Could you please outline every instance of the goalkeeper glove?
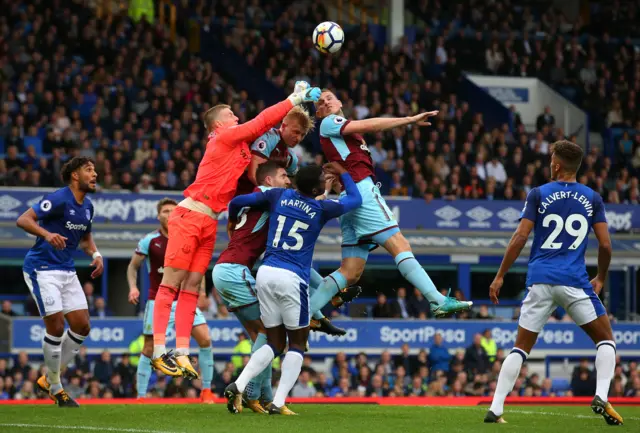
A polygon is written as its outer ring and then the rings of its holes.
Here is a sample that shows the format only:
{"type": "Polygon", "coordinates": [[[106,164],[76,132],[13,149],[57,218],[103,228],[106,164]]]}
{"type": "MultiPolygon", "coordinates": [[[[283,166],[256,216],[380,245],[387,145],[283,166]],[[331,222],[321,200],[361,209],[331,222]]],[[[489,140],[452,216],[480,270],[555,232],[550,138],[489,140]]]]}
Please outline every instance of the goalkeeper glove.
{"type": "Polygon", "coordinates": [[[320,99],[321,91],[318,87],[314,87],[300,92],[291,94],[288,98],[292,103],[295,106],[299,105],[303,103],[312,102],[316,102],[320,99]]]}
{"type": "Polygon", "coordinates": [[[305,81],[296,81],[293,93],[298,93],[307,90],[309,87],[310,89],[310,84],[305,81]]]}

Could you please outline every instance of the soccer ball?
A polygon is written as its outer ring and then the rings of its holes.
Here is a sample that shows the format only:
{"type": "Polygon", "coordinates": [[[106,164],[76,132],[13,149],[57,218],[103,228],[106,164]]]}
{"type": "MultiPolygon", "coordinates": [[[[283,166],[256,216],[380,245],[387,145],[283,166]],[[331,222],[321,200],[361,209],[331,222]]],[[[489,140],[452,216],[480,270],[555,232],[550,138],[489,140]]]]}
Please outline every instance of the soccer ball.
{"type": "Polygon", "coordinates": [[[328,53],[333,54],[338,52],[341,48],[344,42],[344,33],[341,27],[337,24],[333,22],[328,21],[320,24],[314,29],[312,38],[315,48],[321,52],[326,54],[328,53]]]}

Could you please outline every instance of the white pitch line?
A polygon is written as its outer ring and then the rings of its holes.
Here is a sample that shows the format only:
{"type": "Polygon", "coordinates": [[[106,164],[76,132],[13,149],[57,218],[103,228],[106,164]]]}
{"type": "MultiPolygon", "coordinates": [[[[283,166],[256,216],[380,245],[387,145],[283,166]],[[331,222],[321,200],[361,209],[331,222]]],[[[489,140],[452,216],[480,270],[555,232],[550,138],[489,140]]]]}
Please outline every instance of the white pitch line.
{"type": "Polygon", "coordinates": [[[34,424],[10,423],[0,423],[0,427],[30,428],[41,428],[58,429],[71,430],[94,431],[116,432],[121,433],[179,433],[172,431],[163,431],[143,429],[127,428],[106,427],[88,426],[74,426],[56,425],[34,424]]]}
{"type": "MultiPolygon", "coordinates": [[[[558,416],[575,418],[588,419],[599,419],[602,417],[599,415],[585,415],[577,414],[563,413],[540,411],[532,411],[516,409],[506,409],[504,415],[508,416],[511,413],[521,414],[528,415],[537,415],[558,416]]],[[[457,410],[461,409],[477,411],[487,411],[489,408],[465,407],[441,406],[437,409],[453,409],[457,410]]],[[[623,415],[624,420],[640,420],[640,417],[626,417],[623,415]]],[[[434,406],[432,406],[424,406],[430,408],[434,406]]]]}

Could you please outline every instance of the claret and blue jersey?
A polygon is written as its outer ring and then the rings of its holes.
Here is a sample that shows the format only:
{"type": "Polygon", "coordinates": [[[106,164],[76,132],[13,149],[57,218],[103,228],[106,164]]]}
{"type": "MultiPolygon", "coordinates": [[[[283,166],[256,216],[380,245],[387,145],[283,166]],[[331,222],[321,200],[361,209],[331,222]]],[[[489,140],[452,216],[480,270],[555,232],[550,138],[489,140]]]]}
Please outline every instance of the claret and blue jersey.
{"type": "Polygon", "coordinates": [[[66,243],[66,248],[58,251],[42,238],[37,238],[35,245],[30,249],[25,258],[24,265],[25,270],[56,270],[75,271],[75,264],[72,256],[84,235],[91,232],[94,209],[92,203],[86,196],[82,204],[77,202],[69,187],[65,187],[47,195],[38,203],[31,207],[35,212],[40,225],[49,232],[58,234],[67,238],[66,243]]]}
{"type": "Polygon", "coordinates": [[[236,215],[242,207],[263,207],[270,212],[267,246],[263,262],[264,265],[288,270],[296,274],[308,284],[315,243],[324,225],[330,220],[338,217],[360,206],[361,202],[361,197],[355,184],[350,176],[346,173],[340,176],[348,193],[338,201],[334,200],[316,200],[312,197],[307,197],[292,189],[275,188],[234,198],[229,205],[229,215],[236,215]]]}
{"type": "Polygon", "coordinates": [[[527,287],[537,284],[561,285],[578,288],[592,289],[586,268],[585,254],[588,243],[588,235],[594,224],[606,222],[605,208],[601,196],[590,188],[579,183],[557,181],[530,190],[521,217],[534,222],[534,238],[530,255],[527,279],[527,287]]]}

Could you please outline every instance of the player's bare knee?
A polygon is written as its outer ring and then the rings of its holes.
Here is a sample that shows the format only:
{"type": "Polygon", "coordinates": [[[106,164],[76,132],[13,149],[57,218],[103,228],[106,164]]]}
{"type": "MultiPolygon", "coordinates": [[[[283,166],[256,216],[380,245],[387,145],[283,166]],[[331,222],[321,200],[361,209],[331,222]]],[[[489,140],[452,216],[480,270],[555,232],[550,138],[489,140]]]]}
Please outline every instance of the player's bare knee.
{"type": "Polygon", "coordinates": [[[89,320],[85,322],[82,322],[73,326],[70,326],[71,330],[75,333],[82,336],[88,336],[90,332],[91,328],[89,320]]]}
{"type": "Polygon", "coordinates": [[[45,327],[47,334],[57,337],[62,337],[64,330],[65,325],[64,320],[64,316],[60,313],[55,313],[44,318],[45,327]]]}

